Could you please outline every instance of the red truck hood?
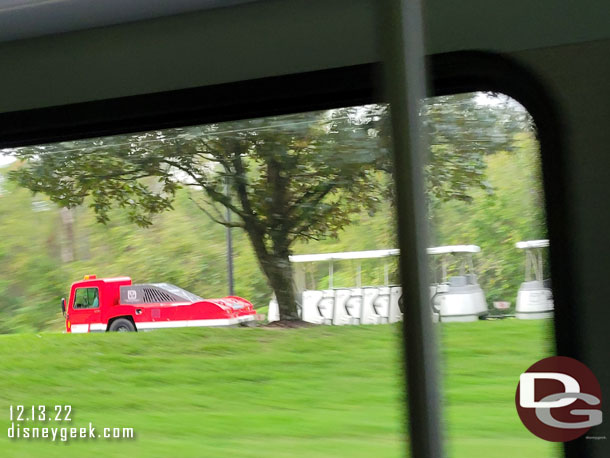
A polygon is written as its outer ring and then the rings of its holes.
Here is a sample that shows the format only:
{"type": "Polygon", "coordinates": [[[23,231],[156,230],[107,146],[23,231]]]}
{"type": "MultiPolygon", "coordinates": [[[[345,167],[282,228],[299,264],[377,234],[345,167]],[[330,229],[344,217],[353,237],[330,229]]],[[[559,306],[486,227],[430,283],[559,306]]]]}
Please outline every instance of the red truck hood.
{"type": "Polygon", "coordinates": [[[234,296],[228,296],[224,298],[210,299],[206,301],[214,303],[224,308],[228,308],[232,310],[236,315],[240,316],[256,314],[253,305],[248,301],[240,297],[234,296]]]}

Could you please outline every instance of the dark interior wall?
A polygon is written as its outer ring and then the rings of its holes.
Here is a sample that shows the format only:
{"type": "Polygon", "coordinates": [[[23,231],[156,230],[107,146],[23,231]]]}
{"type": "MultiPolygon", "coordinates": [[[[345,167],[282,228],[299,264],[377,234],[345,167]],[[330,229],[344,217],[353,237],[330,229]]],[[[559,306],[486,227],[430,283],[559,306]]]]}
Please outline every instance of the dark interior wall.
{"type": "Polygon", "coordinates": [[[300,0],[284,1],[273,0],[246,4],[235,7],[181,15],[166,18],[0,44],[0,88],[6,88],[0,100],[0,112],[172,90],[350,65],[377,60],[375,36],[374,6],[367,0],[300,0]]]}
{"type": "Polygon", "coordinates": [[[502,52],[511,52],[535,48],[542,48],[580,42],[601,40],[609,38],[610,8],[606,0],[515,0],[505,1],[471,0],[452,1],[442,0],[424,0],[427,47],[429,53],[437,53],[468,49],[481,49],[502,52]]]}
{"type": "MultiPolygon", "coordinates": [[[[373,62],[380,56],[376,30],[376,0],[259,0],[231,7],[194,12],[173,16],[23,40],[0,43],[0,86],[3,90],[0,100],[0,112],[141,94],[373,62]]],[[[427,32],[427,52],[431,54],[459,50],[474,49],[507,52],[609,38],[610,9],[606,0],[588,0],[585,7],[577,0],[556,1],[552,0],[493,2],[486,0],[465,0],[457,2],[429,0],[424,2],[427,32]]]]}
{"type": "Polygon", "coordinates": [[[106,0],[102,1],[96,0],[37,0],[13,1],[0,9],[0,41],[18,40],[72,31],[84,30],[96,27],[140,21],[209,9],[228,7],[261,0],[131,0],[106,0]]]}
{"type": "MultiPolygon", "coordinates": [[[[566,197],[565,206],[569,214],[568,234],[572,252],[571,266],[559,264],[558,269],[570,269],[572,276],[568,279],[574,292],[571,313],[572,320],[570,332],[574,332],[579,341],[581,359],[593,369],[599,379],[605,400],[610,398],[610,366],[607,361],[610,348],[610,309],[606,286],[610,277],[610,185],[610,84],[610,40],[581,44],[526,51],[514,54],[515,58],[533,70],[548,88],[561,114],[561,131],[554,133],[564,138],[566,149],[566,197]]],[[[590,434],[609,437],[610,433],[610,423],[606,422],[599,427],[603,432],[590,434]]],[[[596,447],[608,447],[599,441],[592,441],[596,447]]],[[[553,160],[553,151],[548,154],[553,160]]]]}

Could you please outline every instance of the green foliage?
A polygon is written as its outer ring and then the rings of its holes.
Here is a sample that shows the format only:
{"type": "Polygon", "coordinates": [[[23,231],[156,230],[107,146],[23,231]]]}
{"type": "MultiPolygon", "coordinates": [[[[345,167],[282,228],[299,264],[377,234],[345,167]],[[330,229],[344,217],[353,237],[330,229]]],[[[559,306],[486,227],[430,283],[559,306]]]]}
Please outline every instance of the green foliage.
{"type": "Polygon", "coordinates": [[[481,247],[483,253],[475,258],[478,264],[479,280],[487,295],[488,301],[501,300],[511,301],[514,306],[518,289],[524,274],[524,252],[515,248],[515,243],[520,241],[546,238],[546,228],[540,172],[538,145],[532,133],[520,133],[515,135],[513,152],[503,152],[485,157],[488,179],[495,192],[490,194],[483,190],[473,191],[473,199],[469,202],[452,201],[444,204],[433,211],[432,224],[435,244],[442,245],[475,243],[481,247]]]}
{"type": "Polygon", "coordinates": [[[281,234],[289,242],[335,235],[350,221],[350,216],[364,208],[374,208],[379,201],[380,185],[375,167],[386,151],[378,147],[376,137],[363,127],[370,115],[356,108],[344,109],[150,132],[124,136],[66,142],[17,149],[13,153],[27,164],[11,172],[11,179],[35,193],[43,193],[62,208],[82,205],[87,197],[100,222],[108,223],[113,206],[125,209],[129,220],[141,226],[151,226],[153,215],[169,210],[178,187],[192,187],[197,202],[205,201],[207,207],[201,209],[212,218],[222,220],[215,208],[216,203],[227,207],[243,221],[233,224],[249,231],[260,230],[266,248],[274,249],[273,239],[281,234]],[[227,197],[225,190],[228,181],[231,191],[227,197]]]}
{"type": "Polygon", "coordinates": [[[247,233],[261,268],[277,296],[281,311],[288,318],[297,315],[288,256],[295,241],[335,236],[350,222],[351,217],[364,209],[374,211],[380,202],[381,183],[378,179],[377,165],[385,151],[377,145],[377,137],[364,127],[370,116],[357,107],[344,109],[168,130],[102,139],[76,141],[17,149],[15,155],[27,163],[10,173],[14,181],[36,193],[43,193],[60,206],[70,208],[81,205],[87,200],[100,222],[108,224],[113,204],[123,209],[129,220],[143,227],[152,225],[152,216],[171,209],[178,188],[191,188],[194,203],[213,220],[229,227],[243,228],[247,233]],[[237,221],[226,221],[217,205],[224,206],[237,217],[237,221]]]}
{"type": "MultiPolygon", "coordinates": [[[[0,199],[0,213],[2,217],[0,228],[0,333],[63,328],[63,320],[60,313],[60,298],[68,296],[70,284],[88,274],[103,276],[130,276],[137,282],[168,281],[209,298],[227,295],[225,230],[202,213],[183,190],[178,191],[174,203],[174,211],[157,215],[152,226],[147,229],[128,224],[129,218],[124,209],[115,209],[110,212],[110,221],[105,225],[98,224],[93,210],[85,206],[75,209],[74,224],[75,261],[62,262],[61,251],[68,242],[65,237],[59,209],[47,200],[48,208],[44,211],[36,211],[32,204],[41,200],[31,197],[29,192],[9,182],[6,186],[7,191],[0,199]]],[[[257,267],[250,243],[244,235],[235,231],[236,293],[249,299],[258,307],[267,305],[271,294],[263,276],[257,267]]]]}
{"type": "Polygon", "coordinates": [[[56,301],[54,308],[58,307],[61,292],[65,287],[61,262],[54,262],[51,255],[56,245],[53,229],[58,213],[52,214],[32,211],[32,202],[26,191],[17,190],[14,184],[6,183],[3,194],[0,198],[0,213],[2,220],[0,231],[0,332],[29,331],[47,328],[57,319],[56,313],[49,313],[48,304],[50,300],[56,301]]]}
{"type": "Polygon", "coordinates": [[[431,208],[452,200],[470,201],[474,190],[478,188],[491,192],[492,188],[485,177],[486,165],[485,156],[499,152],[513,150],[513,133],[531,130],[530,119],[526,112],[515,105],[511,99],[503,96],[492,98],[493,104],[475,102],[479,93],[467,93],[447,96],[441,96],[428,99],[422,109],[423,131],[430,148],[426,169],[426,189],[431,208]]]}

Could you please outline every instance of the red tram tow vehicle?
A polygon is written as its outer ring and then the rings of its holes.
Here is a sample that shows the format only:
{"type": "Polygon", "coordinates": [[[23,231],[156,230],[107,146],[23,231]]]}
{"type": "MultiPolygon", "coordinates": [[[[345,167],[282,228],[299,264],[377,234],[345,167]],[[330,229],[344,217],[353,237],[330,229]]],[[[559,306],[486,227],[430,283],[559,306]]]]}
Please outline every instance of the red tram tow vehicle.
{"type": "Polygon", "coordinates": [[[204,299],[179,287],[166,283],[133,284],[130,277],[104,278],[97,279],[95,275],[86,275],[83,281],[72,283],[68,304],[64,298],[61,304],[66,321],[66,332],[71,333],[80,333],[114,331],[123,332],[180,327],[227,326],[235,325],[256,320],[258,316],[251,303],[240,297],[232,296],[216,299],[204,299]]]}

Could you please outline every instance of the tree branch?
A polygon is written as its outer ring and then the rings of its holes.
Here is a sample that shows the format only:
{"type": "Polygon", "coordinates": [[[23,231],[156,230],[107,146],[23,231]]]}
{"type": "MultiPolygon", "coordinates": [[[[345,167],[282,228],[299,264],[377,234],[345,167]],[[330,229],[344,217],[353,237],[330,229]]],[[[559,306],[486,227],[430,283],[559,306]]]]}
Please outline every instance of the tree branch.
{"type": "Polygon", "coordinates": [[[189,199],[204,213],[213,221],[226,227],[233,228],[245,228],[245,224],[242,222],[229,222],[223,219],[218,219],[213,216],[209,211],[202,206],[189,195],[189,199]]]}
{"type": "Polygon", "coordinates": [[[249,215],[243,210],[232,204],[229,198],[225,194],[218,192],[214,189],[206,182],[201,179],[201,177],[196,175],[189,169],[175,162],[165,159],[164,162],[180,170],[189,176],[214,200],[220,203],[242,218],[242,220],[246,221],[249,215]]]}

